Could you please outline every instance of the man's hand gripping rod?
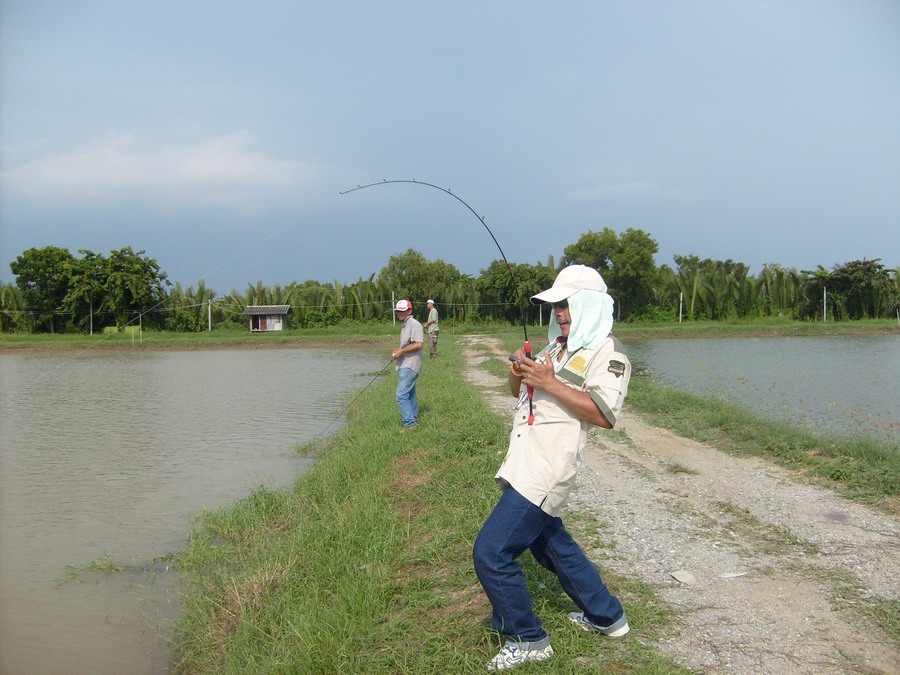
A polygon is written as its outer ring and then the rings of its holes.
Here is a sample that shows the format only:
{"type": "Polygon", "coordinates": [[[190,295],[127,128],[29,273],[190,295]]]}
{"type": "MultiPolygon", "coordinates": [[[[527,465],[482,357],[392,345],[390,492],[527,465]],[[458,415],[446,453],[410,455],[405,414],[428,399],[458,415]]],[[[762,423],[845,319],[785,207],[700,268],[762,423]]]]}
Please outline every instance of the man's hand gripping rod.
{"type": "MultiPolygon", "coordinates": [[[[533,400],[534,388],[526,383],[526,390],[529,403],[529,408],[528,425],[533,425],[534,421],[533,406],[533,400]]],[[[533,361],[534,359],[532,354],[530,342],[526,340],[523,346],[523,351],[526,358],[533,361]]],[[[509,356],[509,360],[514,362],[513,367],[513,371],[515,374],[519,374],[519,369],[515,367],[515,362],[521,363],[520,359],[513,355],[509,356]]]]}

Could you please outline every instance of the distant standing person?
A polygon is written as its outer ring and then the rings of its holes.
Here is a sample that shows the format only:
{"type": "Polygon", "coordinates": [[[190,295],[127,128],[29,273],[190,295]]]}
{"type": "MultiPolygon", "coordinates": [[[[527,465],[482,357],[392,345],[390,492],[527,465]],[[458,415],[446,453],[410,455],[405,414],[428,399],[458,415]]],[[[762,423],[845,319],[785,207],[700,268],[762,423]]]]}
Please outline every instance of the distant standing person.
{"type": "Polygon", "coordinates": [[[396,361],[398,376],[396,396],[404,428],[415,427],[418,419],[418,405],[416,387],[418,377],[422,369],[423,329],[422,324],[412,317],[412,303],[406,299],[397,301],[394,311],[396,316],[402,323],[399,348],[392,351],[392,361],[396,361]]]}
{"type": "Polygon", "coordinates": [[[429,310],[427,322],[423,326],[428,331],[429,342],[430,358],[433,359],[437,357],[437,348],[439,333],[438,316],[438,312],[434,305],[434,300],[428,299],[426,304],[429,310]]]}

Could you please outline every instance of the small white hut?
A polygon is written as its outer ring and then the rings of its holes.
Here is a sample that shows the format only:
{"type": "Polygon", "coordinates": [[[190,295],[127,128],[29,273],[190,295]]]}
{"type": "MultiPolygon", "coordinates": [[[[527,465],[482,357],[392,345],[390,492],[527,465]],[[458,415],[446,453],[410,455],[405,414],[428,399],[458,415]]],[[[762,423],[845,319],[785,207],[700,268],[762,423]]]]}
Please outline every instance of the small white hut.
{"type": "Polygon", "coordinates": [[[251,332],[260,332],[279,331],[283,329],[286,322],[285,318],[291,310],[291,305],[253,305],[245,307],[242,315],[249,318],[249,328],[251,332]]]}

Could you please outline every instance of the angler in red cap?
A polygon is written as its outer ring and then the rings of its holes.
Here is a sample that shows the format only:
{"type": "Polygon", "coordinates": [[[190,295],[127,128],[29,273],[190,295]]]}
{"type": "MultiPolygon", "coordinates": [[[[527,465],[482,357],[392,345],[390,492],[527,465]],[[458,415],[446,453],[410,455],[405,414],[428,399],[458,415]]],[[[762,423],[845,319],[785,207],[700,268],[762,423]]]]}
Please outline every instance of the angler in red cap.
{"type": "Polygon", "coordinates": [[[629,630],[624,608],[603,583],[599,573],[566,529],[559,515],[575,481],[590,427],[614,427],[628,389],[632,365],[610,334],[613,321],[613,301],[600,274],[590,266],[574,265],[562,269],[551,288],[532,297],[532,303],[552,303],[548,346],[531,361],[521,349],[514,354],[509,380],[511,393],[519,398],[506,457],[495,478],[504,492],[483,526],[474,545],[474,568],[493,607],[492,627],[506,638],[504,646],[488,665],[488,670],[503,670],[526,662],[548,660],[554,653],[540,618],[535,615],[518,558],[528,548],[538,562],[558,576],[561,585],[581,611],[568,614],[577,627],[611,637],[623,637],[629,630]],[[531,416],[526,389],[533,390],[531,416]]]}
{"type": "Polygon", "coordinates": [[[418,422],[418,405],[416,387],[418,377],[422,369],[423,327],[412,315],[413,311],[411,302],[405,299],[397,301],[394,311],[396,316],[402,323],[399,348],[392,351],[392,360],[396,362],[398,377],[396,396],[404,429],[413,428],[418,422]]]}

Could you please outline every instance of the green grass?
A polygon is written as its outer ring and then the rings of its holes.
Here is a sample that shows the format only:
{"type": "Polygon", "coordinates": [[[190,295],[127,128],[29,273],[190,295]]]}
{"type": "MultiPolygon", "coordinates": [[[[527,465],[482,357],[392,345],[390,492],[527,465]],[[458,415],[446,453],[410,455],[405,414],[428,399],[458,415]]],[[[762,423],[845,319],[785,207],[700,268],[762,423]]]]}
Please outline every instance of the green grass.
{"type": "Polygon", "coordinates": [[[224,329],[198,333],[145,330],[135,333],[133,341],[130,331],[120,331],[90,335],[78,334],[30,334],[12,333],[0,334],[0,350],[29,348],[46,349],[108,349],[133,348],[136,337],[141,337],[140,347],[144,349],[212,349],[224,347],[250,348],[311,345],[315,346],[336,341],[347,344],[395,342],[398,330],[388,323],[382,326],[337,327],[305,330],[291,330],[266,333],[251,333],[245,329],[224,329]]]}
{"type": "Polygon", "coordinates": [[[699,472],[677,461],[666,462],[665,469],[667,473],[695,475],[699,473],[699,472]]]}
{"type": "Polygon", "coordinates": [[[66,565],[70,572],[79,571],[110,572],[122,572],[125,568],[113,561],[110,553],[104,553],[101,557],[82,565],[66,565]]]}
{"type": "Polygon", "coordinates": [[[900,334],[900,326],[896,319],[878,319],[832,322],[800,321],[777,317],[767,318],[687,321],[680,323],[676,321],[655,323],[650,322],[616,323],[615,334],[622,339],[695,338],[702,337],[807,337],[832,335],[900,334]]]}
{"type": "MultiPolygon", "coordinates": [[[[196,333],[150,330],[132,331],[130,326],[126,331],[98,331],[93,335],[64,333],[52,334],[0,333],[0,351],[21,349],[66,350],[72,351],[94,349],[114,350],[118,349],[183,350],[233,348],[256,348],[387,345],[394,346],[400,327],[388,321],[378,323],[350,322],[337,326],[277,331],[262,333],[251,333],[245,328],[218,329],[196,333]]],[[[447,339],[456,334],[494,332],[509,325],[487,324],[442,327],[441,334],[447,339]]]]}
{"type": "Polygon", "coordinates": [[[641,413],[653,424],[671,429],[687,437],[710,444],[721,450],[738,455],[749,454],[765,457],[810,479],[838,490],[851,499],[878,506],[896,514],[900,492],[900,445],[895,441],[877,439],[867,435],[847,436],[808,433],[783,422],[760,419],[748,410],[737,405],[655,385],[645,378],[635,377],[629,390],[628,405],[641,413]]]}
{"type": "MultiPolygon", "coordinates": [[[[492,479],[507,446],[506,426],[462,379],[459,346],[444,338],[439,359],[428,362],[418,385],[421,413],[419,428],[401,434],[392,373],[366,390],[353,405],[348,425],[319,450],[316,465],[289,491],[258,490],[233,507],[203,515],[179,564],[191,589],[183,601],[183,617],[179,625],[179,673],[219,673],[456,673],[481,672],[500,644],[481,622],[491,611],[472,569],[470,546],[499,495],[492,479]]],[[[605,580],[627,606],[635,639],[607,641],[571,628],[565,615],[575,609],[555,580],[526,554],[523,559],[537,611],[542,615],[556,651],[551,672],[682,672],[654,651],[651,644],[664,628],[668,614],[649,587],[635,580],[608,574],[605,580]]],[[[595,523],[587,534],[603,539],[603,524],[595,523]]]]}

